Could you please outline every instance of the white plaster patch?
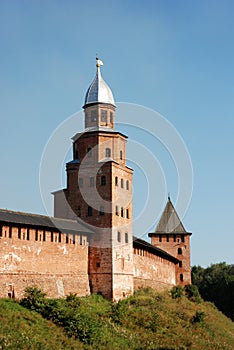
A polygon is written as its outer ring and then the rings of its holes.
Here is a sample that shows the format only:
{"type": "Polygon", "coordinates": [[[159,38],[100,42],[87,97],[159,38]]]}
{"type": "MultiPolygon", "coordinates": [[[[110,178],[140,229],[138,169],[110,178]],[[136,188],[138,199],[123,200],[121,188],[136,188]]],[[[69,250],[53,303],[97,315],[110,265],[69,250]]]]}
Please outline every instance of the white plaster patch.
{"type": "Polygon", "coordinates": [[[15,254],[10,252],[9,254],[4,255],[4,257],[3,257],[5,261],[8,260],[12,261],[14,260],[18,262],[20,262],[22,259],[18,256],[15,254]]]}
{"type": "Polygon", "coordinates": [[[66,245],[62,246],[63,247],[58,246],[58,248],[61,250],[63,250],[63,254],[68,254],[67,250],[66,245]]]}
{"type": "Polygon", "coordinates": [[[61,280],[57,280],[56,283],[58,293],[60,297],[63,297],[64,295],[64,288],[63,281],[61,280]]]}

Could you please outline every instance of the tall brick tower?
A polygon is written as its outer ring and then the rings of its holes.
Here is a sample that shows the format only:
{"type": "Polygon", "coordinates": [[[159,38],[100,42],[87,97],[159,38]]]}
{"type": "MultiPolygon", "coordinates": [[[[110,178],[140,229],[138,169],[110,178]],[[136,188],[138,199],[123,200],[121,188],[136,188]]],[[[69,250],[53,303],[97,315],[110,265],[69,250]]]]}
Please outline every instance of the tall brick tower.
{"type": "Polygon", "coordinates": [[[126,164],[126,144],[127,136],[114,130],[115,104],[112,92],[101,76],[100,67],[104,63],[96,58],[97,73],[87,92],[84,105],[85,123],[85,132],[76,134],[73,138],[73,160],[66,165],[67,175],[67,188],[60,191],[54,192],[54,216],[76,219],[86,223],[94,232],[89,244],[89,271],[91,292],[100,293],[109,299],[118,300],[133,293],[133,267],[132,244],[132,171],[126,164]]]}
{"type": "Polygon", "coordinates": [[[190,237],[192,233],[186,231],[169,197],[168,196],[168,201],[160,219],[156,228],[153,233],[149,233],[149,237],[151,237],[151,244],[162,249],[175,257],[180,261],[176,268],[176,283],[183,286],[187,284],[191,284],[190,252],[190,237]]]}

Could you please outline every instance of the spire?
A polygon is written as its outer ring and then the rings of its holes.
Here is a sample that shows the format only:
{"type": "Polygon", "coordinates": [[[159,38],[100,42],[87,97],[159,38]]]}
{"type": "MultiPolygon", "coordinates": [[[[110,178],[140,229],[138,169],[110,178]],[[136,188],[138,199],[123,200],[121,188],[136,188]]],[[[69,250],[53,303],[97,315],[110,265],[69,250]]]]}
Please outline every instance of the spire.
{"type": "Polygon", "coordinates": [[[183,234],[187,233],[170,199],[170,194],[168,194],[168,201],[162,214],[162,215],[154,232],[157,233],[185,233],[183,234]]]}
{"type": "Polygon", "coordinates": [[[115,104],[112,92],[110,88],[106,83],[102,77],[101,75],[101,71],[100,67],[104,65],[102,60],[100,60],[97,56],[96,58],[96,66],[97,68],[96,75],[93,81],[89,87],[86,93],[85,98],[84,108],[88,106],[89,105],[99,103],[112,104],[115,108],[115,104]]]}

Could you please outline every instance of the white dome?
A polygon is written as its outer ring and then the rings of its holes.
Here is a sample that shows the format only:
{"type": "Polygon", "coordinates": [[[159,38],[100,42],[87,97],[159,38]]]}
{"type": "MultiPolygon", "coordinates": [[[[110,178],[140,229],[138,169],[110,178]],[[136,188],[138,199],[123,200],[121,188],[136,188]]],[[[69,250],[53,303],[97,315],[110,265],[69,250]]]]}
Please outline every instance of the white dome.
{"type": "Polygon", "coordinates": [[[85,96],[85,100],[84,107],[85,107],[90,104],[97,103],[102,103],[111,104],[115,106],[115,104],[112,92],[108,85],[106,83],[103,79],[101,75],[100,69],[100,65],[98,63],[97,66],[97,72],[95,77],[93,81],[87,91],[85,96]]]}

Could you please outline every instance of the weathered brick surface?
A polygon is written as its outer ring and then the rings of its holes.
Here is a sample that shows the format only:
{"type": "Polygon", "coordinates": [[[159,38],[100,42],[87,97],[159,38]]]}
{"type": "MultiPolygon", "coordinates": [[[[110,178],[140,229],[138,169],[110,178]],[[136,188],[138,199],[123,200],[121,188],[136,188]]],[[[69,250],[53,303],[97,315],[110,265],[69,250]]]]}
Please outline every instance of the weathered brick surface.
{"type": "Polygon", "coordinates": [[[176,284],[176,276],[175,265],[174,263],[143,250],[134,250],[133,258],[134,264],[134,290],[143,287],[151,287],[160,290],[167,289],[176,284]]]}
{"type": "Polygon", "coordinates": [[[9,286],[14,289],[14,293],[16,297],[21,297],[26,285],[35,284],[42,288],[50,297],[56,297],[67,294],[71,292],[81,295],[89,294],[88,265],[88,252],[87,237],[84,235],[63,234],[59,234],[59,232],[46,231],[38,229],[36,234],[36,229],[33,228],[29,229],[25,227],[12,227],[11,232],[11,238],[9,238],[9,226],[3,226],[0,241],[0,297],[6,297],[9,291],[9,286]],[[51,242],[51,235],[53,235],[53,242],[51,242]]]}
{"type": "Polygon", "coordinates": [[[186,284],[191,284],[191,278],[190,255],[190,234],[170,234],[152,234],[152,245],[160,248],[177,258],[181,263],[176,265],[176,284],[180,284],[184,286],[186,284]]]}

